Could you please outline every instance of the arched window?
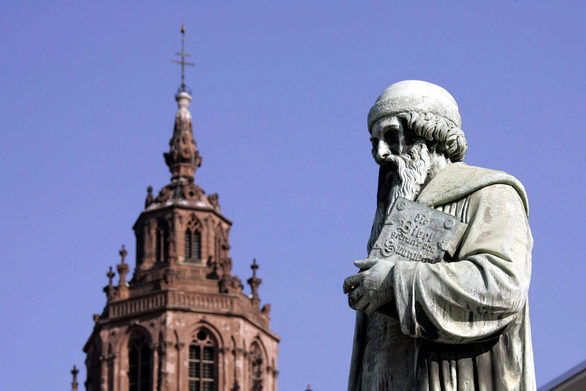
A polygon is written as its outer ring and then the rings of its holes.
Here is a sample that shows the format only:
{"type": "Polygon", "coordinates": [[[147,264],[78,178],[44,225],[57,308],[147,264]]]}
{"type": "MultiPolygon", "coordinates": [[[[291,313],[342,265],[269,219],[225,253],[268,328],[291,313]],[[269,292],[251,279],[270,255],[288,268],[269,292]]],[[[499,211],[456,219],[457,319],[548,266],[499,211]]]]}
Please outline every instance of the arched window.
{"type": "Polygon", "coordinates": [[[201,235],[199,231],[195,231],[193,234],[193,256],[196,260],[200,260],[201,258],[201,235]]]}
{"type": "Polygon", "coordinates": [[[156,262],[164,262],[168,261],[169,255],[169,231],[166,222],[159,222],[157,226],[156,233],[156,262]]]}
{"type": "Polygon", "coordinates": [[[201,235],[200,231],[196,228],[188,228],[185,232],[185,260],[188,262],[195,262],[201,260],[201,235]]]}
{"type": "Polygon", "coordinates": [[[136,238],[136,264],[138,265],[142,264],[144,256],[144,247],[143,247],[146,240],[146,233],[144,229],[140,228],[135,234],[136,238]]]}
{"type": "Polygon", "coordinates": [[[201,222],[193,212],[190,216],[185,233],[185,262],[199,262],[201,259],[201,236],[202,224],[201,222]]]}
{"type": "Polygon", "coordinates": [[[261,348],[256,342],[252,344],[250,359],[251,363],[252,386],[251,391],[263,391],[263,354],[261,348]]]}
{"type": "Polygon", "coordinates": [[[130,339],[128,352],[129,362],[129,369],[128,373],[129,381],[129,391],[151,391],[151,381],[152,377],[151,368],[152,368],[151,361],[151,349],[148,341],[146,337],[141,335],[135,335],[130,339]]]}
{"type": "Polygon", "coordinates": [[[201,329],[197,334],[195,339],[189,347],[189,391],[218,391],[218,386],[217,378],[218,376],[218,350],[216,341],[212,334],[207,329],[201,329]]]}
{"type": "Polygon", "coordinates": [[[185,233],[185,259],[188,260],[192,257],[192,233],[190,229],[188,228],[185,233]]]}

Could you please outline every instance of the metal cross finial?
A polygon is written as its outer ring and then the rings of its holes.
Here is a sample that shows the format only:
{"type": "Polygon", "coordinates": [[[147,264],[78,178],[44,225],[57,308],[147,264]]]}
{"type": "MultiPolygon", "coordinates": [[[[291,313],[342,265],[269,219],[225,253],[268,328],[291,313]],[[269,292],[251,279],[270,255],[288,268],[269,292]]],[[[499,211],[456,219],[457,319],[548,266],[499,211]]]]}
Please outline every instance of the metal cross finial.
{"type": "Polygon", "coordinates": [[[181,52],[176,52],[176,56],[177,55],[181,56],[181,61],[173,60],[172,59],[172,63],[181,64],[181,81],[180,92],[184,91],[189,92],[188,88],[185,83],[185,66],[195,66],[195,63],[186,62],[184,58],[192,56],[189,54],[185,53],[184,48],[185,27],[183,23],[181,30],[182,38],[181,40],[182,48],[181,52]]]}
{"type": "Polygon", "coordinates": [[[121,263],[124,264],[125,262],[125,258],[127,254],[127,250],[126,252],[125,247],[123,243],[121,250],[120,249],[119,253],[121,257],[121,263]]]}

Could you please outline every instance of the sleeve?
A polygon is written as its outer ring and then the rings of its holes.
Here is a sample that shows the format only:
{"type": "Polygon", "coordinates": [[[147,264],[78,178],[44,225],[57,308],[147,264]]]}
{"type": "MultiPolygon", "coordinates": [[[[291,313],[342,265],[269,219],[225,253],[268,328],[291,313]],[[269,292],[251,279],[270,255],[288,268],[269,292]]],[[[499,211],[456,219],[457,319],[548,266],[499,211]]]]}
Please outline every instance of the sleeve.
{"type": "Polygon", "coordinates": [[[523,202],[515,189],[510,185],[498,184],[480,189],[468,197],[467,217],[468,226],[453,260],[432,264],[402,261],[397,263],[392,270],[393,287],[398,315],[403,333],[437,342],[454,344],[474,342],[490,338],[516,319],[523,310],[527,299],[531,270],[531,251],[533,242],[523,202]]]}

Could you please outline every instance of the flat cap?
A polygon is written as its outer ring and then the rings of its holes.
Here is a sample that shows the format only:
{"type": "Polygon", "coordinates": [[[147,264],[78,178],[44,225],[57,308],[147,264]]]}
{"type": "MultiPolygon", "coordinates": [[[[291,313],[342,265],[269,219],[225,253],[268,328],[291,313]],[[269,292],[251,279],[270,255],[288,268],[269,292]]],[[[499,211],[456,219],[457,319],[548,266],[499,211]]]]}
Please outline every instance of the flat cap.
{"type": "Polygon", "coordinates": [[[368,117],[368,129],[370,131],[373,124],[378,120],[383,117],[404,112],[412,112],[412,111],[435,114],[449,120],[454,123],[457,127],[461,127],[461,118],[458,111],[458,106],[455,100],[448,91],[437,85],[428,82],[417,80],[405,80],[393,84],[388,87],[382,92],[369,112],[368,117]]]}

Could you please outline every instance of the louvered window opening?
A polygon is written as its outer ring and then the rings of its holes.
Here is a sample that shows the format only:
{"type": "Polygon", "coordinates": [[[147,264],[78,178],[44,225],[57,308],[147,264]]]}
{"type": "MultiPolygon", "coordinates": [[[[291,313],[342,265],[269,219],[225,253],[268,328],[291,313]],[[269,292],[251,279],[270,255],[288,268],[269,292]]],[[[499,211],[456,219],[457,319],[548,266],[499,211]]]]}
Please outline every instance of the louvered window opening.
{"type": "Polygon", "coordinates": [[[189,391],[217,391],[217,347],[211,335],[207,332],[203,330],[197,334],[196,340],[189,346],[189,391]]]}
{"type": "Polygon", "coordinates": [[[185,233],[185,257],[186,261],[191,261],[193,262],[201,260],[201,235],[199,231],[195,230],[191,232],[191,229],[187,229],[185,233]]]}
{"type": "Polygon", "coordinates": [[[129,380],[129,391],[151,391],[151,380],[152,376],[151,371],[151,350],[145,337],[133,337],[129,345],[129,370],[128,374],[129,380]]]}

